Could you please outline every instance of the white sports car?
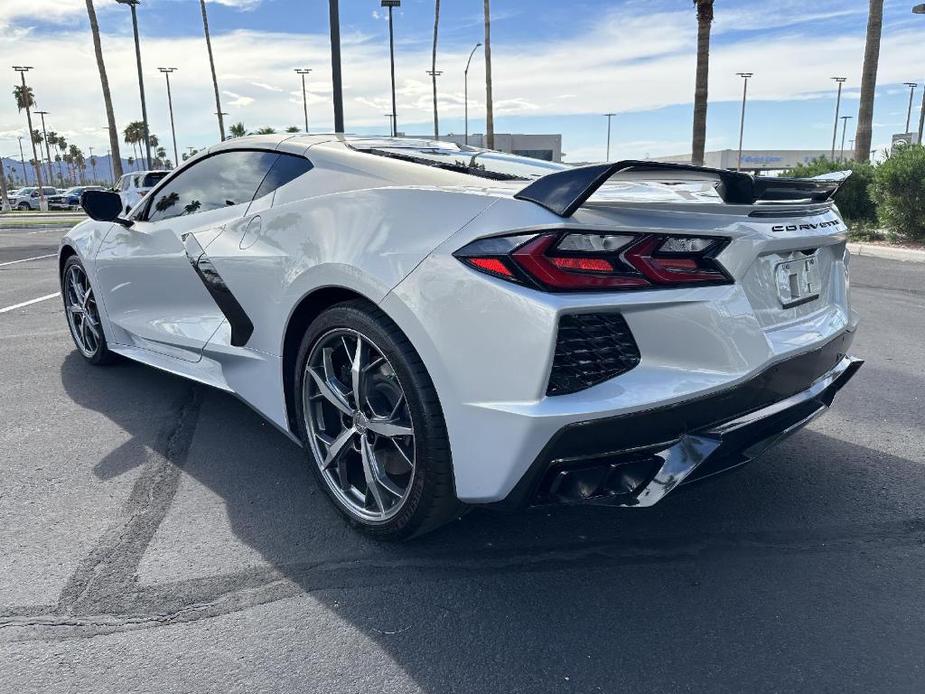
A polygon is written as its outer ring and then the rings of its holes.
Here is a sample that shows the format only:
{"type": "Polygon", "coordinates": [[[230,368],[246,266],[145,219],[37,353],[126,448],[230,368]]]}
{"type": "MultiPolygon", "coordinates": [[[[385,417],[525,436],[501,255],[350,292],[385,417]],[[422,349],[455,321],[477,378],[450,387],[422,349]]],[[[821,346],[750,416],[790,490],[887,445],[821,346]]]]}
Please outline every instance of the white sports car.
{"type": "Polygon", "coordinates": [[[848,300],[846,228],[831,200],[843,176],[806,180],[759,178],[729,171],[632,161],[575,168],[435,141],[326,135],[244,137],[215,145],[172,172],[126,214],[116,192],[86,192],[81,203],[92,219],[78,225],[62,240],[59,269],[68,324],[79,351],[94,365],[122,356],[234,393],[303,447],[312,468],[332,501],[352,523],[379,537],[406,538],[434,528],[472,504],[513,507],[572,502],[651,506],[677,486],[743,464],[820,414],[862,363],[847,354],[857,322],[848,300]]]}

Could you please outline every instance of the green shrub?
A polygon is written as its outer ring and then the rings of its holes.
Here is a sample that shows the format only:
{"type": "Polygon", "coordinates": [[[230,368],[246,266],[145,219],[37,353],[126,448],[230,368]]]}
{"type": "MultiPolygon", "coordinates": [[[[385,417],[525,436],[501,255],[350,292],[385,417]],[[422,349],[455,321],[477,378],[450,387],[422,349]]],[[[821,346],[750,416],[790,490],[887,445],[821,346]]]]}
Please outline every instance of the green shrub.
{"type": "Polygon", "coordinates": [[[880,221],[887,227],[891,233],[907,239],[925,241],[925,149],[920,144],[896,148],[886,160],[877,167],[870,193],[878,206],[880,221]]]}
{"type": "Polygon", "coordinates": [[[835,195],[835,201],[843,217],[847,222],[855,224],[873,223],[877,221],[877,209],[869,191],[874,175],[875,167],[867,162],[841,161],[834,161],[824,158],[818,158],[807,164],[802,164],[781,174],[785,176],[807,178],[837,171],[851,170],[852,174],[835,195]]]}

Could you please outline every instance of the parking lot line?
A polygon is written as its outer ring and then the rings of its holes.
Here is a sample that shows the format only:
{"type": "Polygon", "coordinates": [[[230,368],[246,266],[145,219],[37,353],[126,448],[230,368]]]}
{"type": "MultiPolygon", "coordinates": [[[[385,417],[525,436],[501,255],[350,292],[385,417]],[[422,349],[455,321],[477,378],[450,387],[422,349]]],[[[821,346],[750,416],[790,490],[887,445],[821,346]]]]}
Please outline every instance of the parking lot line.
{"type": "Polygon", "coordinates": [[[20,303],[6,307],[0,308],[0,314],[4,313],[33,304],[57,297],[60,293],[56,291],[55,293],[33,299],[20,303]]]}
{"type": "Polygon", "coordinates": [[[39,256],[31,257],[0,263],[0,267],[37,260],[49,258],[58,256],[54,253],[52,254],[43,255],[39,256]]]}

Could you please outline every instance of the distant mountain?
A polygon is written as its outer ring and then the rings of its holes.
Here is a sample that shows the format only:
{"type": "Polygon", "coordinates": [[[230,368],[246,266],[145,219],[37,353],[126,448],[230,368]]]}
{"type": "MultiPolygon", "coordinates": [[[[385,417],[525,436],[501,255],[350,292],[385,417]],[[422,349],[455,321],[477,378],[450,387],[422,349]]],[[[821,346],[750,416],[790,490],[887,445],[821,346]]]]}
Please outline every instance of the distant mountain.
{"type": "MultiPolygon", "coordinates": [[[[26,160],[25,173],[21,160],[3,156],[3,169],[9,183],[15,188],[36,185],[33,167],[26,160]]],[[[83,174],[85,183],[97,183],[103,185],[109,185],[112,181],[111,157],[107,155],[101,156],[95,154],[96,166],[91,168],[88,156],[85,170],[83,174]]],[[[44,184],[62,187],[60,176],[63,171],[64,177],[63,187],[69,187],[75,184],[68,174],[68,168],[66,164],[52,161],[53,181],[49,182],[45,181],[47,165],[43,159],[42,175],[44,184]]],[[[131,167],[126,159],[122,159],[123,173],[142,169],[142,164],[136,160],[131,167]]]]}

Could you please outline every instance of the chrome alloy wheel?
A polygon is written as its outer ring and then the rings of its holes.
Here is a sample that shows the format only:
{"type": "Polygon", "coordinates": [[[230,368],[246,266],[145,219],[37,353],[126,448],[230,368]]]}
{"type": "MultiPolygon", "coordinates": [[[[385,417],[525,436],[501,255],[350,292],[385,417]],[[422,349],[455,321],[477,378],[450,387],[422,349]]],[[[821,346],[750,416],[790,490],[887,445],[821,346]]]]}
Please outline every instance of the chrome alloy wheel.
{"type": "Polygon", "coordinates": [[[411,490],[415,465],[414,431],[406,397],[395,370],[379,348],[367,337],[352,329],[337,328],[322,335],[314,344],[307,358],[303,383],[304,417],[314,458],[329,489],[351,513],[366,521],[386,522],[400,511],[411,490]]]}
{"type": "Polygon", "coordinates": [[[73,264],[68,268],[63,283],[64,299],[69,327],[75,343],[85,357],[92,358],[99,349],[102,331],[96,301],[86,273],[79,264],[73,264]]]}

